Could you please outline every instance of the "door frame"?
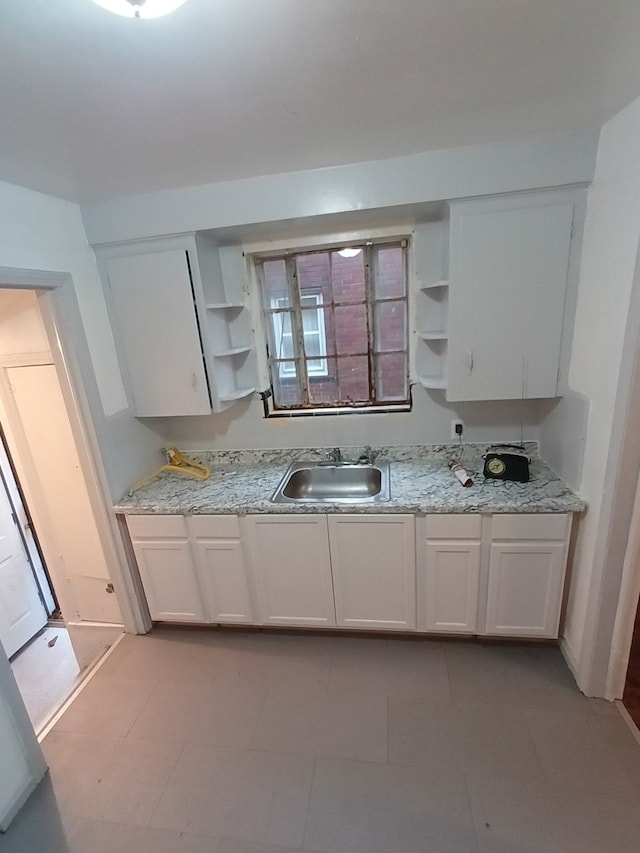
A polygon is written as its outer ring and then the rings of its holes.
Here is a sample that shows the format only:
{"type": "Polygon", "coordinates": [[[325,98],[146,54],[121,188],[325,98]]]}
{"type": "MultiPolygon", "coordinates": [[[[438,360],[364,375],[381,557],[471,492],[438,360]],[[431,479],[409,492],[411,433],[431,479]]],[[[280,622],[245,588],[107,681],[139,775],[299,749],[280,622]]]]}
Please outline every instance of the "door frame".
{"type": "Polygon", "coordinates": [[[640,523],[640,379],[640,246],[639,242],[632,285],[614,408],[600,517],[597,530],[580,662],[576,674],[579,687],[588,695],[616,699],[621,698],[630,654],[634,620],[640,591],[639,527],[640,523]]]}
{"type": "Polygon", "coordinates": [[[101,453],[98,432],[99,425],[104,416],[71,274],[61,272],[0,267],[0,289],[36,290],[38,304],[49,342],[52,356],[77,449],[99,536],[106,558],[126,633],[147,633],[151,627],[150,618],[142,607],[129,566],[128,559],[115,515],[111,511],[111,498],[101,453]]]}

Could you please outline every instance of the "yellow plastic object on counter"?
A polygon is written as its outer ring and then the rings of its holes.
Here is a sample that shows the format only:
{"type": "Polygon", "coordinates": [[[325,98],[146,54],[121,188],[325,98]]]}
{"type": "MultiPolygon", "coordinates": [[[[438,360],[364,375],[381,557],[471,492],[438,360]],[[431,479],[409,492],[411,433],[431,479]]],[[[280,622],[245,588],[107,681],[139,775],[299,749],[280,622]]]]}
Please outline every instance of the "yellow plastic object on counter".
{"type": "Polygon", "coordinates": [[[169,447],[164,449],[167,456],[167,463],[156,470],[152,473],[137,481],[130,488],[128,493],[131,497],[135,491],[153,480],[165,471],[184,474],[199,480],[207,480],[210,476],[210,471],[209,467],[185,456],[175,447],[169,447]]]}

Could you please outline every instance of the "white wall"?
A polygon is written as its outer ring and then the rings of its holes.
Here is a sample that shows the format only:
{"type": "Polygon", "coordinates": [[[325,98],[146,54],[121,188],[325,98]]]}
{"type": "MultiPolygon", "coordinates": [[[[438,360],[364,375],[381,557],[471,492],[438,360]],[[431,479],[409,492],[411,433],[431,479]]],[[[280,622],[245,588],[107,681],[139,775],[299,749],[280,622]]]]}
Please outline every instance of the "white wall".
{"type": "Polygon", "coordinates": [[[66,272],[72,276],[102,403],[106,416],[128,407],[121,378],[111,330],[108,320],[94,254],[88,244],[78,205],[5,183],[0,183],[0,266],[66,272]]]}
{"type": "Polygon", "coordinates": [[[461,418],[465,423],[464,439],[468,441],[520,441],[521,415],[524,419],[524,440],[538,440],[539,401],[528,401],[523,405],[518,401],[449,404],[445,402],[443,392],[430,393],[418,385],[413,390],[413,409],[411,413],[363,415],[345,414],[330,416],[264,419],[261,401],[257,399],[248,404],[236,405],[223,414],[205,417],[159,419],[154,426],[169,444],[175,444],[186,450],[353,446],[372,445],[407,446],[411,445],[451,443],[451,418],[461,418]]]}
{"type": "Polygon", "coordinates": [[[83,217],[91,245],[255,223],[291,220],[345,212],[364,211],[491,194],[590,182],[592,176],[598,137],[597,131],[438,151],[343,166],[288,173],[165,191],[96,203],[83,207],[83,217]]]}
{"type": "MultiPolygon", "coordinates": [[[[606,494],[605,479],[610,452],[616,399],[640,230],[640,98],[610,121],[602,129],[593,184],[589,192],[580,281],[569,382],[570,388],[589,399],[590,411],[586,436],[580,493],[588,503],[588,512],[581,525],[574,564],[573,578],[565,628],[566,649],[579,672],[584,654],[585,627],[590,605],[600,594],[601,576],[607,568],[598,564],[603,507],[610,505],[611,496],[606,494]]],[[[566,439],[570,439],[571,424],[568,420],[564,425],[566,439]]]]}
{"type": "Polygon", "coordinates": [[[163,440],[133,418],[129,410],[94,253],[88,243],[78,205],[5,183],[0,182],[0,267],[64,272],[71,274],[91,365],[82,364],[86,352],[77,352],[102,453],[104,470],[112,499],[120,498],[126,487],[157,463],[157,454],[163,440]]]}

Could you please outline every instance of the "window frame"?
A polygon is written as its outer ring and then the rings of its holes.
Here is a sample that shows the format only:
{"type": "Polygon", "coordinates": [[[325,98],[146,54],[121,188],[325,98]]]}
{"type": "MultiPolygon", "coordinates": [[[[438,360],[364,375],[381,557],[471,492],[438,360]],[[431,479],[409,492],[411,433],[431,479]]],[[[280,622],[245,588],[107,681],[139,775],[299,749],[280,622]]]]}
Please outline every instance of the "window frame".
{"type": "MultiPolygon", "coordinates": [[[[344,242],[329,242],[311,246],[297,246],[293,249],[258,251],[251,254],[257,283],[266,351],[266,365],[271,389],[261,393],[265,417],[283,417],[330,414],[360,413],[407,412],[412,410],[410,362],[411,350],[410,319],[411,315],[409,270],[410,266],[410,236],[406,234],[344,242]],[[306,355],[303,340],[301,300],[313,295],[306,293],[301,295],[297,286],[296,259],[300,255],[336,253],[345,248],[360,248],[363,252],[365,296],[362,302],[335,301],[332,290],[331,303],[323,302],[321,294],[315,295],[319,314],[329,307],[332,313],[336,306],[364,304],[366,308],[367,335],[368,343],[366,352],[343,355],[337,354],[320,357],[327,365],[327,370],[321,374],[310,372],[300,366],[315,360],[306,355]],[[365,401],[335,400],[325,403],[312,400],[309,393],[309,386],[315,378],[331,378],[332,372],[328,362],[352,356],[366,357],[368,366],[369,399],[365,401]],[[268,298],[266,291],[263,264],[269,261],[283,261],[286,271],[286,296],[272,298],[271,302],[280,301],[283,312],[288,311],[296,330],[292,329],[293,357],[289,359],[277,358],[271,351],[276,335],[276,324],[283,325],[279,318],[270,328],[270,324],[277,316],[273,305],[267,305],[268,298]],[[396,247],[402,250],[404,292],[401,296],[376,297],[374,252],[385,247],[396,247]],[[375,307],[386,302],[404,303],[405,338],[403,347],[383,350],[376,341],[375,307]],[[396,399],[378,399],[377,393],[380,386],[379,361],[381,356],[399,352],[404,358],[404,397],[396,399]],[[274,391],[275,377],[281,382],[294,381],[300,390],[300,402],[278,405],[274,391]],[[282,361],[296,361],[296,370],[283,369],[282,361]]],[[[324,327],[324,350],[326,354],[326,325],[324,327]]],[[[323,327],[319,316],[319,329],[323,327]]]]}

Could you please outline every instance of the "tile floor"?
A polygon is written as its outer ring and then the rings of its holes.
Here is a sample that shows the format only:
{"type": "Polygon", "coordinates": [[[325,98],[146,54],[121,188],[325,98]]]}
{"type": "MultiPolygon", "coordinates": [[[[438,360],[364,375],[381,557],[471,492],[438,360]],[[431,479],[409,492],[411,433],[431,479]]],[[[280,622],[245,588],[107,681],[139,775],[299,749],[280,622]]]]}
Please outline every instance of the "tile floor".
{"type": "Polygon", "coordinates": [[[77,683],[80,670],[66,628],[55,626],[49,626],[13,658],[11,664],[13,673],[35,729],[39,730],[42,725],[70,694],[77,683]],[[57,638],[53,646],[48,645],[53,638],[57,638]]]}
{"type": "Polygon", "coordinates": [[[42,743],[51,771],[0,843],[2,853],[291,853],[302,850],[318,853],[505,853],[510,850],[537,853],[637,853],[640,848],[640,747],[613,705],[581,696],[556,648],[439,641],[356,638],[164,629],[146,637],[126,637],[42,743]]]}

